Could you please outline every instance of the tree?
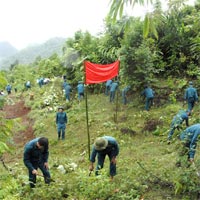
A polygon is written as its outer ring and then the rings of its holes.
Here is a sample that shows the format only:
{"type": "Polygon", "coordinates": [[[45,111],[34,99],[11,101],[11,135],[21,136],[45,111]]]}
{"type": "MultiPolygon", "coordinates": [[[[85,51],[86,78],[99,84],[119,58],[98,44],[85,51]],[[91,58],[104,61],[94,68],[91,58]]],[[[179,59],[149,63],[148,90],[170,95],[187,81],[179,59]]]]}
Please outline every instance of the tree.
{"type": "Polygon", "coordinates": [[[130,24],[130,20],[125,15],[123,18],[119,20],[114,24],[113,25],[109,18],[107,18],[105,27],[105,31],[104,35],[100,38],[98,51],[98,55],[100,63],[105,64],[107,64],[116,61],[119,57],[119,50],[121,47],[121,42],[124,36],[124,32],[126,28],[127,20],[130,24]]]}
{"type": "Polygon", "coordinates": [[[7,83],[7,81],[5,77],[5,72],[4,74],[2,70],[0,73],[0,88],[5,88],[5,87],[7,83]]]}
{"type": "Polygon", "coordinates": [[[61,64],[60,57],[56,54],[54,54],[48,58],[40,60],[38,64],[38,69],[40,76],[45,77],[51,78],[55,76],[58,76],[63,73],[64,69],[63,69],[61,64]]]}
{"type": "Polygon", "coordinates": [[[149,38],[144,40],[141,33],[142,31],[142,23],[137,22],[132,30],[132,32],[127,33],[124,38],[122,42],[122,47],[120,50],[121,69],[120,72],[121,78],[123,82],[128,83],[138,89],[146,83],[149,82],[153,82],[156,74],[157,76],[162,70],[163,72],[164,65],[162,61],[162,57],[160,52],[159,49],[157,49],[155,40],[149,38]]]}
{"type": "MultiPolygon", "coordinates": [[[[124,10],[124,7],[134,7],[136,4],[143,5],[146,3],[147,4],[153,4],[155,1],[157,4],[158,0],[123,0],[112,0],[111,3],[112,1],[111,6],[108,15],[113,21],[114,22],[116,22],[117,17],[122,18],[124,10]]],[[[143,34],[146,38],[151,30],[154,34],[156,38],[157,36],[157,34],[155,25],[151,14],[147,12],[144,20],[145,22],[143,28],[143,34]]]]}
{"type": "MultiPolygon", "coordinates": [[[[116,22],[117,17],[122,18],[125,6],[126,7],[133,7],[137,4],[142,5],[146,5],[151,4],[154,6],[154,10],[155,9],[162,6],[160,0],[112,0],[111,2],[111,6],[108,15],[112,20],[113,18],[113,22],[116,22]]],[[[153,33],[153,35],[157,38],[158,38],[157,31],[156,21],[154,17],[155,11],[154,14],[147,12],[145,16],[143,30],[143,35],[145,38],[150,34],[148,33],[153,33]]],[[[169,12],[170,11],[179,10],[186,4],[184,3],[188,0],[169,0],[168,3],[169,12]]],[[[157,15],[158,17],[158,13],[157,11],[157,15]]]]}
{"type": "Polygon", "coordinates": [[[9,70],[8,73],[6,75],[8,82],[12,83],[14,87],[21,91],[25,88],[24,87],[25,82],[29,80],[33,86],[34,85],[36,79],[34,71],[35,70],[34,68],[29,66],[30,65],[16,65],[12,70],[12,74],[9,70]]]}
{"type": "Polygon", "coordinates": [[[74,36],[73,38],[69,38],[66,42],[66,44],[63,48],[63,55],[61,61],[63,66],[65,70],[65,74],[67,75],[67,79],[72,80],[77,83],[78,81],[83,80],[84,76],[84,71],[83,64],[84,60],[88,60],[92,62],[98,62],[98,58],[97,54],[99,45],[98,42],[98,38],[97,38],[93,36],[88,32],[77,31],[74,36]]]}
{"type": "Polygon", "coordinates": [[[122,18],[124,9],[125,6],[129,7],[128,6],[134,7],[137,4],[142,5],[151,3],[151,4],[155,1],[153,0],[112,0],[111,3],[110,12],[109,10],[109,15],[115,22],[118,16],[121,18],[122,18]]]}
{"type": "Polygon", "coordinates": [[[184,6],[180,11],[180,2],[176,1],[177,5],[171,5],[169,10],[163,15],[162,20],[159,24],[157,29],[159,38],[157,45],[163,55],[163,60],[166,64],[165,71],[166,71],[165,76],[171,74],[176,76],[178,74],[182,76],[186,75],[188,72],[191,76],[191,68],[194,72],[195,75],[196,71],[194,69],[198,67],[199,60],[198,57],[198,51],[199,41],[198,43],[199,33],[198,17],[198,11],[194,7],[190,6],[184,6]]]}

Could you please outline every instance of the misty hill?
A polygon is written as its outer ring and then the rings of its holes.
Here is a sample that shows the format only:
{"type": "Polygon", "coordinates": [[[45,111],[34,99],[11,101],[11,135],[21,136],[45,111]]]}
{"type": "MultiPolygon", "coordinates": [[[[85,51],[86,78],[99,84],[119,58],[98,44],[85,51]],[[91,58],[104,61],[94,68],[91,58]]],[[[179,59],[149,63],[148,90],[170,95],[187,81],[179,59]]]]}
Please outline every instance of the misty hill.
{"type": "Polygon", "coordinates": [[[8,42],[4,41],[3,41],[1,42],[0,43],[0,61],[5,58],[13,55],[17,53],[19,51],[8,42]]]}
{"type": "Polygon", "coordinates": [[[62,49],[66,40],[65,38],[60,38],[56,37],[56,38],[49,39],[48,41],[42,44],[38,45],[30,46],[20,51],[13,55],[2,60],[0,60],[0,69],[8,69],[11,65],[17,61],[20,64],[27,64],[31,63],[39,56],[42,58],[47,58],[51,56],[52,54],[56,53],[59,55],[63,54],[62,53],[62,49]]]}

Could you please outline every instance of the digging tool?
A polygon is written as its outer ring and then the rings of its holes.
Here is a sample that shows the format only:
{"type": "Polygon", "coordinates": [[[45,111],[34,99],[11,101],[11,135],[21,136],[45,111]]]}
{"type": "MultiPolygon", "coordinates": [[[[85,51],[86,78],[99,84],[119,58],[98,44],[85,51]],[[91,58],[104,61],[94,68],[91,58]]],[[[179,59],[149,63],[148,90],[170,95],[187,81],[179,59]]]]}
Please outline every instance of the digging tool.
{"type": "Polygon", "coordinates": [[[91,176],[92,172],[91,170],[88,175],[91,176]]]}

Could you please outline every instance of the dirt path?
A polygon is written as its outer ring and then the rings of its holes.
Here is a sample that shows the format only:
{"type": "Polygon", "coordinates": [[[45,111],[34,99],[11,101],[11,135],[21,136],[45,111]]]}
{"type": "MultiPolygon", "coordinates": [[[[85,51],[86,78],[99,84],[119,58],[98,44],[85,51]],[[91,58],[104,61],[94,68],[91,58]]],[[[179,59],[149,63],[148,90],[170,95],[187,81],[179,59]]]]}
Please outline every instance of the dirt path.
{"type": "Polygon", "coordinates": [[[12,105],[5,105],[3,109],[4,114],[5,112],[5,116],[7,119],[11,119],[20,118],[21,120],[21,124],[23,127],[23,131],[17,131],[13,130],[13,138],[14,142],[17,147],[22,147],[28,141],[34,138],[33,130],[32,125],[33,127],[33,121],[28,117],[29,111],[30,113],[30,108],[26,107],[24,102],[23,100],[19,100],[12,105]]]}

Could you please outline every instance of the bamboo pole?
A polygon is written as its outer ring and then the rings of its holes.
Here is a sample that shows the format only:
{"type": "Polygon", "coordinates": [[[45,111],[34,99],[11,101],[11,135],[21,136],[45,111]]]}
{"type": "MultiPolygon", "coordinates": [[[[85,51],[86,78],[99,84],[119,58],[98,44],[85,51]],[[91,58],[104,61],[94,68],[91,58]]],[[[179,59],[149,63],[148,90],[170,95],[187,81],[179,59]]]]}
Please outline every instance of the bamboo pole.
{"type": "MultiPolygon", "coordinates": [[[[118,86],[117,90],[116,93],[117,91],[116,104],[116,108],[115,112],[116,110],[114,120],[116,124],[118,121],[117,117],[118,119],[118,112],[119,98],[119,78],[117,75],[118,86]]],[[[120,61],[119,63],[119,69],[120,67],[120,61]]]]}
{"type": "Polygon", "coordinates": [[[118,119],[118,105],[119,93],[118,95],[119,91],[118,93],[118,87],[117,89],[116,93],[117,91],[116,104],[115,113],[115,117],[114,120],[116,124],[118,122],[117,117],[118,119]]]}
{"type": "MultiPolygon", "coordinates": [[[[85,92],[85,102],[86,116],[86,125],[87,131],[88,145],[88,150],[89,160],[90,158],[90,137],[89,126],[89,122],[88,118],[89,120],[88,113],[88,104],[87,91],[87,87],[86,85],[85,92]]],[[[85,61],[84,63],[84,84],[86,80],[86,76],[85,61]]]]}
{"type": "Polygon", "coordinates": [[[89,120],[88,113],[88,103],[87,92],[87,88],[86,86],[85,98],[86,112],[86,122],[87,130],[88,144],[88,148],[89,160],[90,158],[90,137],[89,126],[89,122],[88,118],[89,120]]]}

